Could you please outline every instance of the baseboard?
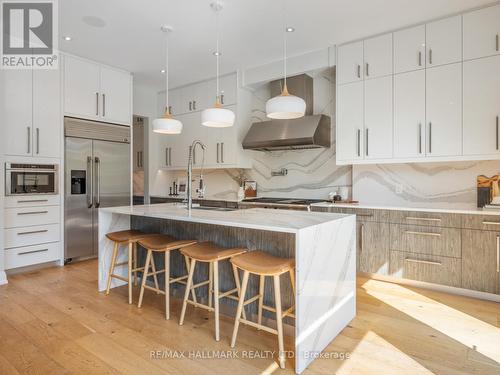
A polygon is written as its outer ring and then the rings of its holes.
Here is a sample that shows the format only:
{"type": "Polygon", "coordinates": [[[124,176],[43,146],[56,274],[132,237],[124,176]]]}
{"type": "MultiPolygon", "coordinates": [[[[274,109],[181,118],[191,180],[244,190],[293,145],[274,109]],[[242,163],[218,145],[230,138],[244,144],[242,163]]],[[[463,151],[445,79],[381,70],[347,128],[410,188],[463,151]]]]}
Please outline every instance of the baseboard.
{"type": "Polygon", "coordinates": [[[442,285],[420,281],[418,281],[407,279],[394,278],[394,277],[375,274],[359,272],[356,275],[362,276],[376,280],[387,282],[415,287],[441,292],[463,296],[473,298],[496,302],[500,302],[500,295],[461,288],[442,285]]]}
{"type": "Polygon", "coordinates": [[[12,275],[21,273],[37,271],[42,269],[56,266],[60,266],[59,260],[54,260],[56,261],[51,261],[49,262],[32,265],[23,267],[13,268],[5,271],[7,275],[12,275]]]}

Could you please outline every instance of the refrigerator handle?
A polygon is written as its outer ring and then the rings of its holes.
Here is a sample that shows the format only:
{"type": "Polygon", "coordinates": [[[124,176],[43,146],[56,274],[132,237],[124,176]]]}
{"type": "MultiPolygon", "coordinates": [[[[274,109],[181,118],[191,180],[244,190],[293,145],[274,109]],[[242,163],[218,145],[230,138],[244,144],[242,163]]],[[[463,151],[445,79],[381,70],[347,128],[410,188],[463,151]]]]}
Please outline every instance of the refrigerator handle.
{"type": "Polygon", "coordinates": [[[92,157],[88,156],[87,157],[87,172],[86,185],[87,205],[90,209],[93,205],[93,164],[92,166],[93,161],[92,157]]]}
{"type": "Polygon", "coordinates": [[[96,188],[95,203],[95,207],[99,209],[100,203],[100,159],[99,157],[95,157],[95,184],[96,188]]]}

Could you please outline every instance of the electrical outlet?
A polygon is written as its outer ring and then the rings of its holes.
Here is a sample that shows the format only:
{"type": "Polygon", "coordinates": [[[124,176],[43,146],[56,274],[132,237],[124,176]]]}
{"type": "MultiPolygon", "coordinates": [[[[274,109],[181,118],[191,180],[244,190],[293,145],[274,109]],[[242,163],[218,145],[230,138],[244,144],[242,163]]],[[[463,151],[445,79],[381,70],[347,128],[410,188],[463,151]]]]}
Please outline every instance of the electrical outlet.
{"type": "Polygon", "coordinates": [[[396,184],[395,189],[396,190],[396,194],[402,194],[404,190],[404,188],[403,184],[399,183],[400,184],[396,184]]]}

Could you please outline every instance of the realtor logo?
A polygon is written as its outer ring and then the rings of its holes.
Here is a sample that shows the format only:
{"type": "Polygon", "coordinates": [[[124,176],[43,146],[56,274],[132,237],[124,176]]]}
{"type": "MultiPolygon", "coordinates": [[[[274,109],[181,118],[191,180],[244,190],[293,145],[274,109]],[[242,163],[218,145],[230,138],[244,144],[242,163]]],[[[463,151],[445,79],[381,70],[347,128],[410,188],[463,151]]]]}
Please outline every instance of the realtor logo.
{"type": "Polygon", "coordinates": [[[1,51],[1,68],[6,69],[56,69],[58,64],[58,39],[56,23],[57,19],[57,3],[53,0],[32,0],[28,2],[3,0],[1,4],[2,34],[1,40],[2,44],[1,51]]]}

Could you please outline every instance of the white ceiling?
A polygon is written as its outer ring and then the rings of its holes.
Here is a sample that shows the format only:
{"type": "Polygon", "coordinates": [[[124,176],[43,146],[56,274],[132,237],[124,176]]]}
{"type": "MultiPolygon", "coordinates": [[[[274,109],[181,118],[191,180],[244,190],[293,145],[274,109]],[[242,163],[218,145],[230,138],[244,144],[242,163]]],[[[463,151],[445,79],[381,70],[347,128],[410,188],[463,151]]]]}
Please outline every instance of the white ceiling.
{"type": "MultiPolygon", "coordinates": [[[[212,53],[215,49],[215,16],[209,5],[213,0],[63,0],[59,2],[60,22],[60,36],[70,35],[73,39],[69,42],[61,40],[60,45],[62,50],[125,69],[133,72],[137,83],[162,88],[163,76],[160,72],[164,65],[164,36],[159,29],[162,24],[168,24],[174,27],[170,44],[170,59],[171,85],[176,86],[214,76],[215,59],[212,53]],[[102,27],[89,26],[82,18],[90,16],[99,17],[107,24],[102,27]]],[[[297,30],[289,37],[289,54],[295,55],[355,39],[425,21],[490,3],[493,0],[286,0],[287,23],[297,30]]],[[[221,14],[222,50],[221,71],[228,72],[243,67],[255,66],[280,59],[282,51],[283,0],[225,0],[221,14]]]]}

